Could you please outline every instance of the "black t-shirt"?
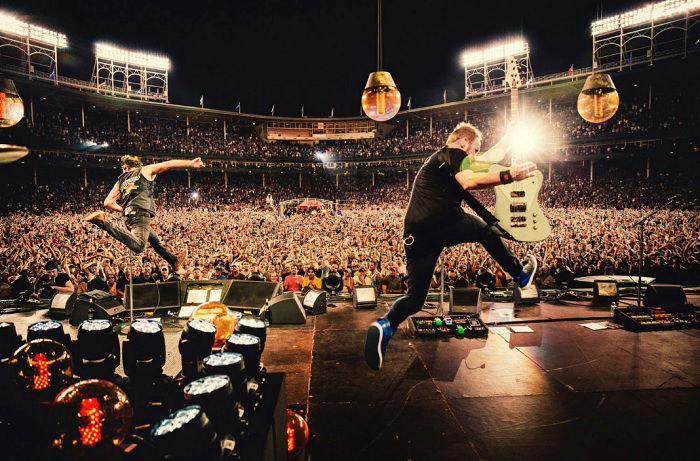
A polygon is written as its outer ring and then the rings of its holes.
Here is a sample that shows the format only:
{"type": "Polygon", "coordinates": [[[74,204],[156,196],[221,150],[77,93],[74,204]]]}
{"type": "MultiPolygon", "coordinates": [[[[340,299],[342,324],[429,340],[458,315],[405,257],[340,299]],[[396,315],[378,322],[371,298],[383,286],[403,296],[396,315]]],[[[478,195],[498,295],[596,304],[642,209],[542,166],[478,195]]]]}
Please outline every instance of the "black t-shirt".
{"type": "Polygon", "coordinates": [[[60,286],[62,287],[66,285],[66,283],[70,281],[70,276],[66,273],[60,273],[60,271],[54,279],[47,274],[42,275],[37,281],[35,285],[36,291],[41,299],[47,299],[52,297],[59,291],[49,288],[52,286],[60,286]]]}
{"type": "Polygon", "coordinates": [[[463,189],[453,176],[458,173],[462,161],[467,154],[459,149],[447,148],[446,146],[429,156],[417,174],[414,182],[408,207],[404,221],[404,237],[414,232],[418,233],[439,225],[444,224],[458,218],[463,212],[461,208],[463,189]]]}
{"type": "Polygon", "coordinates": [[[143,210],[148,212],[151,216],[155,216],[155,205],[153,197],[154,187],[154,181],[146,179],[141,172],[141,168],[136,168],[120,174],[118,181],[120,193],[118,202],[124,209],[124,214],[128,215],[134,210],[143,210]]]}
{"type": "Polygon", "coordinates": [[[98,290],[105,291],[109,291],[108,285],[105,279],[101,275],[97,275],[90,280],[87,284],[88,291],[98,290]]]}

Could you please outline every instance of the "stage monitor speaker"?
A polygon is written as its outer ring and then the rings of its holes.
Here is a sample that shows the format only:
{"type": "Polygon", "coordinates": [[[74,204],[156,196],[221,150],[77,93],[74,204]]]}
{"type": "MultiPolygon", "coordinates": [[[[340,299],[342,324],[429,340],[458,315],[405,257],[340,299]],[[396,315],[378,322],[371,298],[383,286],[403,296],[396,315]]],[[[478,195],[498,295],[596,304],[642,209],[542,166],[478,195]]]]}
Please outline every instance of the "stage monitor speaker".
{"type": "Polygon", "coordinates": [[[309,313],[313,315],[321,314],[327,312],[327,292],[320,290],[311,290],[307,292],[303,299],[302,304],[305,310],[309,313]]]}
{"type": "Polygon", "coordinates": [[[450,286],[449,307],[449,313],[479,313],[481,310],[481,288],[454,287],[450,286]]]}
{"type": "Polygon", "coordinates": [[[259,310],[268,302],[272,300],[278,293],[279,283],[275,282],[252,281],[244,280],[230,280],[231,283],[223,301],[223,304],[231,308],[239,310],[259,310]]]}
{"type": "Polygon", "coordinates": [[[296,293],[292,292],[286,292],[271,299],[267,306],[267,314],[270,324],[306,324],[306,313],[303,306],[296,293]]]}
{"type": "Polygon", "coordinates": [[[104,319],[111,320],[116,316],[125,312],[126,310],[120,298],[99,290],[95,290],[78,295],[73,311],[70,316],[69,321],[71,325],[75,326],[79,325],[82,321],[90,319],[104,319]]]}
{"type": "Polygon", "coordinates": [[[687,298],[683,289],[680,285],[662,284],[654,284],[647,286],[643,301],[645,307],[670,307],[675,308],[682,307],[687,304],[687,298]]]}
{"type": "Polygon", "coordinates": [[[377,307],[377,301],[376,292],[374,287],[368,286],[364,286],[360,287],[355,287],[352,294],[353,300],[353,307],[356,309],[373,309],[377,307]]]}
{"type": "Polygon", "coordinates": [[[78,295],[73,292],[69,293],[57,292],[51,299],[48,312],[48,316],[53,319],[65,319],[70,317],[74,309],[76,300],[78,295]]]}
{"type": "Polygon", "coordinates": [[[521,305],[536,304],[540,302],[540,295],[538,287],[534,284],[531,284],[530,286],[524,289],[516,286],[513,291],[513,299],[515,305],[521,305]]]}
{"type": "MultiPolygon", "coordinates": [[[[134,284],[133,288],[134,310],[152,310],[161,308],[166,309],[172,309],[180,307],[179,292],[179,282],[175,281],[173,282],[134,284]]],[[[130,310],[130,287],[127,283],[124,288],[124,299],[123,303],[127,311],[130,310]]]]}
{"type": "Polygon", "coordinates": [[[604,304],[619,301],[619,296],[618,283],[614,280],[595,280],[593,290],[593,304],[604,304]]]}

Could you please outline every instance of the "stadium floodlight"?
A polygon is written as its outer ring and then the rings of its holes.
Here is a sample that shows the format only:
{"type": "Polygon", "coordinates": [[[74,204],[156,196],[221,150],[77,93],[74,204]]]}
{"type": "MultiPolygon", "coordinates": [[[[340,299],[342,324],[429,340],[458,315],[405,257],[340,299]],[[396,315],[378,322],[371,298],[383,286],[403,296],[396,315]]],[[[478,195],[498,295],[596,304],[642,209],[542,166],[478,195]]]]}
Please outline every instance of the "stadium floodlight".
{"type": "Polygon", "coordinates": [[[170,59],[166,56],[145,52],[125,49],[109,43],[101,42],[95,43],[95,53],[97,58],[125,64],[132,66],[156,70],[168,71],[170,68],[170,59]]]}
{"type": "Polygon", "coordinates": [[[480,49],[474,49],[466,51],[462,54],[462,63],[465,68],[481,65],[492,62],[506,59],[509,56],[517,56],[524,55],[529,53],[529,44],[525,41],[520,39],[512,41],[503,42],[480,49]]]}
{"type": "Polygon", "coordinates": [[[13,15],[6,12],[0,11],[0,31],[7,33],[20,38],[41,43],[47,45],[55,46],[57,48],[67,48],[68,45],[66,35],[42,27],[27,23],[18,19],[13,15]]]}
{"type": "Polygon", "coordinates": [[[700,8],[700,0],[666,0],[620,14],[598,20],[591,23],[591,33],[594,37],[621,29],[659,21],[664,19],[687,14],[687,13],[700,8]]]}

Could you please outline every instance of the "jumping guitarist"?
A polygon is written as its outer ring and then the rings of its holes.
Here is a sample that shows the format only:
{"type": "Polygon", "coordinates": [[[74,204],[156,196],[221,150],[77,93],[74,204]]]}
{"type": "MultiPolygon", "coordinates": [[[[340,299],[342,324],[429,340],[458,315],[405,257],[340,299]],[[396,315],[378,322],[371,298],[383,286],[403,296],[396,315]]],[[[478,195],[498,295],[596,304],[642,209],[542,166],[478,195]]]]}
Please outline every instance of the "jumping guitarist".
{"type": "Polygon", "coordinates": [[[525,288],[531,284],[537,269],[537,262],[533,255],[527,255],[524,262],[519,262],[497,233],[481,219],[462,210],[461,203],[466,191],[490,188],[531,177],[538,168],[534,163],[513,164],[510,169],[495,173],[487,172],[489,165],[482,163],[500,161],[509,150],[504,139],[483,155],[476,156],[481,146],[482,133],[469,123],[459,123],[448,137],[446,145],[427,159],[416,176],[404,222],[404,244],[406,255],[408,293],[397,299],[387,314],[370,325],[368,329],[365,346],[365,359],[370,368],[377,370],[381,368],[389,339],[405,319],[421,310],[426,299],[435,266],[443,248],[469,242],[479,242],[505,271],[511,275],[518,286],[525,288]]]}

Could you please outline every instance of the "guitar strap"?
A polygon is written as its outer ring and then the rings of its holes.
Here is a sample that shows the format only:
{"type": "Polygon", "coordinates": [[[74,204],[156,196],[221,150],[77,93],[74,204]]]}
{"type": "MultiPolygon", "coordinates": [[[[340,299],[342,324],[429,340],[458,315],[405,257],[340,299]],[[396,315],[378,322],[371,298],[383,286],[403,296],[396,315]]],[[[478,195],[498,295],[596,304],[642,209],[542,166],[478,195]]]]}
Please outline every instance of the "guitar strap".
{"type": "Polygon", "coordinates": [[[487,209],[467,190],[463,190],[463,199],[472,210],[478,215],[491,227],[502,236],[510,240],[515,240],[513,236],[499,225],[499,220],[487,209]]]}

